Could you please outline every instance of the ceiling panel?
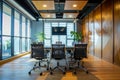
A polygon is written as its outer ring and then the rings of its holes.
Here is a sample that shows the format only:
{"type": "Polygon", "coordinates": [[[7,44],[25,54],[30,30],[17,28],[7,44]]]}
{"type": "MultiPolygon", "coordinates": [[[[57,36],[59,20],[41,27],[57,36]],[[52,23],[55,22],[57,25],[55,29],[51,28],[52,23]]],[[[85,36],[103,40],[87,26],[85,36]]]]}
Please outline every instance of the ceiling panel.
{"type": "Polygon", "coordinates": [[[56,14],[54,13],[40,13],[43,18],[56,18],[56,14]]]}
{"type": "Polygon", "coordinates": [[[64,13],[63,16],[63,18],[76,18],[77,17],[79,13],[64,13]]]}
{"type": "Polygon", "coordinates": [[[36,0],[32,0],[33,4],[35,5],[38,10],[54,10],[55,9],[54,4],[54,0],[41,0],[43,1],[36,0]]]}
{"type": "Polygon", "coordinates": [[[85,6],[88,1],[89,0],[68,0],[65,2],[65,6],[64,10],[82,10],[84,6],[85,6]]]}

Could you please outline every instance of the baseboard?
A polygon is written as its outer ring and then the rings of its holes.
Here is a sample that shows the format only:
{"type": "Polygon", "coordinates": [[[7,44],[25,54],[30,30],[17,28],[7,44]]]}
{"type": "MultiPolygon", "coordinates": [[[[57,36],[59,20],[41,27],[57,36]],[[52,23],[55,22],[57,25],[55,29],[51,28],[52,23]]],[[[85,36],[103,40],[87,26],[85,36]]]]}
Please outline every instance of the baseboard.
{"type": "Polygon", "coordinates": [[[2,65],[9,62],[14,60],[25,55],[30,54],[30,52],[24,52],[26,53],[22,53],[14,56],[10,58],[4,60],[0,60],[0,65],[2,65]]]}

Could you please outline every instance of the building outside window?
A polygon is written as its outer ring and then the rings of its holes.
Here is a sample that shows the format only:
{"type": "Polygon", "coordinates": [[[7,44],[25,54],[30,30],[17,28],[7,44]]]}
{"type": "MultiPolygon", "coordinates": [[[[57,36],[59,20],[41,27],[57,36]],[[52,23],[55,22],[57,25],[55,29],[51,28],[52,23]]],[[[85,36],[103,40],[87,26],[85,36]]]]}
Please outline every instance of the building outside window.
{"type": "Polygon", "coordinates": [[[20,33],[20,15],[16,10],[14,13],[14,55],[16,55],[20,53],[20,49],[19,51],[20,47],[20,44],[19,46],[20,42],[20,37],[19,39],[20,33]]]}
{"type": "Polygon", "coordinates": [[[44,46],[47,47],[51,47],[51,44],[55,44],[57,41],[61,41],[63,45],[64,44],[67,46],[72,46],[72,43],[74,40],[73,36],[72,38],[70,32],[73,31],[75,31],[75,27],[73,22],[48,22],[48,21],[44,23],[44,31],[46,39],[44,41],[44,46]],[[65,27],[66,29],[66,35],[53,35],[52,32],[52,27],[65,27]]]}
{"type": "Polygon", "coordinates": [[[11,56],[11,8],[5,4],[3,4],[3,12],[2,17],[3,15],[2,22],[2,36],[3,34],[2,39],[2,57],[3,59],[7,58],[11,56]]]}
{"type": "Polygon", "coordinates": [[[30,19],[29,19],[26,18],[28,17],[22,14],[20,14],[20,12],[15,9],[8,4],[7,5],[4,1],[3,3],[3,7],[2,7],[3,9],[1,10],[0,8],[0,10],[2,13],[2,19],[1,17],[2,21],[1,20],[2,24],[2,27],[0,31],[3,33],[1,34],[0,35],[0,41],[2,42],[1,45],[2,45],[1,50],[1,52],[2,56],[1,54],[0,59],[5,59],[21,53],[21,52],[30,51],[31,38],[30,31],[31,28],[30,27],[31,23],[30,25],[30,19]],[[29,20],[27,21],[26,20],[26,19],[29,20]],[[14,32],[14,34],[11,33],[14,32]],[[14,43],[14,45],[11,44],[14,43]],[[29,22],[27,23],[25,22],[29,22]],[[20,24],[21,22],[21,26],[20,24]],[[26,28],[27,27],[29,28],[26,28]]]}

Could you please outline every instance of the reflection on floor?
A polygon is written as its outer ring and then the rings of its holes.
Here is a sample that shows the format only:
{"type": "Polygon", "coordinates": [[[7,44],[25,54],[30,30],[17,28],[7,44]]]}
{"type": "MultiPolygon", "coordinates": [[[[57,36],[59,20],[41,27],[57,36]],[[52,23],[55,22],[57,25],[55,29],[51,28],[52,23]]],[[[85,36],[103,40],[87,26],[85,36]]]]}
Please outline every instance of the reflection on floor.
{"type": "MultiPolygon", "coordinates": [[[[28,71],[33,67],[34,61],[33,59],[30,59],[30,55],[25,55],[27,56],[24,56],[13,61],[0,66],[0,80],[48,80],[45,78],[47,78],[49,74],[48,70],[47,72],[46,70],[42,76],[39,76],[39,72],[38,71],[34,72],[30,75],[28,75],[28,71]]],[[[120,80],[120,67],[117,66],[112,64],[105,61],[92,56],[90,56],[86,59],[84,59],[85,63],[85,65],[91,74],[92,74],[96,77],[97,77],[98,80],[120,80]]],[[[67,72],[65,76],[64,76],[59,80],[79,80],[76,76],[71,73],[73,72],[67,72]]],[[[87,80],[89,80],[88,78],[87,80]]]]}

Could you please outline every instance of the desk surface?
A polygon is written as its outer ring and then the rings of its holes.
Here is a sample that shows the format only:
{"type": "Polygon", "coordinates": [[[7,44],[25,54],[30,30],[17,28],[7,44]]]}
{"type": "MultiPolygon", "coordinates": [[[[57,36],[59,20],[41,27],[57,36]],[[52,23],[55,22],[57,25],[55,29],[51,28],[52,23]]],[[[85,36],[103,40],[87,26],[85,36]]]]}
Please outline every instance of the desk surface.
{"type": "MultiPolygon", "coordinates": [[[[65,46],[65,48],[74,48],[74,46],[65,46]]],[[[46,49],[51,49],[53,47],[43,47],[46,49]]]]}

